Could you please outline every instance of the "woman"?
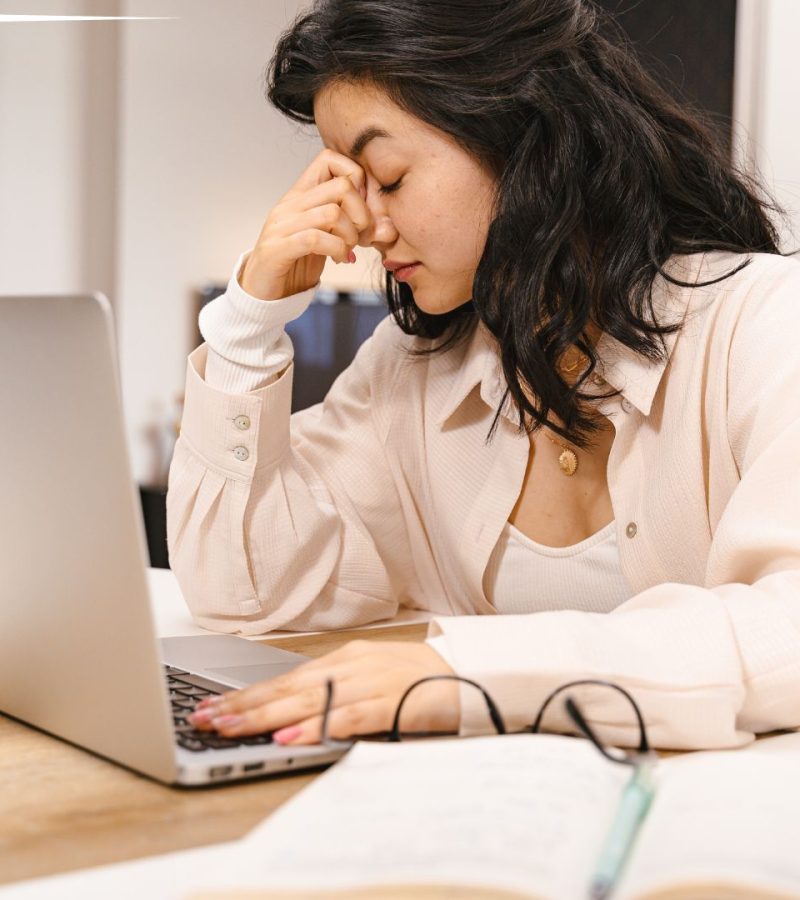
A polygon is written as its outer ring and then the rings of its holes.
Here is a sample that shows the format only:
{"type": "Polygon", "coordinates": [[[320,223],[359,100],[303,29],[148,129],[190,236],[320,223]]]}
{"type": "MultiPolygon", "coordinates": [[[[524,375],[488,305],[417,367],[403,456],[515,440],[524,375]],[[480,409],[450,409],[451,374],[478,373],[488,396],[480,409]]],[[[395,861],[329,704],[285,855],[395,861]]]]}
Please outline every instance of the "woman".
{"type": "MultiPolygon", "coordinates": [[[[436,613],[426,644],[356,642],[296,670],[198,708],[194,723],[232,737],[270,729],[283,744],[319,741],[325,678],[336,683],[333,737],[385,730],[406,686],[429,675],[458,673],[487,687],[512,728],[524,727],[552,688],[573,678],[608,678],[634,692],[657,747],[729,747],[748,742],[756,732],[800,725],[800,481],[791,469],[800,451],[800,360],[794,343],[800,326],[800,267],[780,255],[767,203],[731,167],[706,130],[645,75],[621,39],[599,34],[596,9],[581,0],[321,0],[280,39],[269,73],[268,97],[285,115],[316,124],[326,147],[269,215],[253,249],[238,259],[226,294],[203,309],[200,324],[206,342],[188,358],[185,417],[169,475],[168,514],[171,563],[197,622],[214,630],[243,633],[348,627],[392,616],[401,604],[436,613]],[[380,325],[320,406],[290,416],[291,346],[282,328],[309,305],[326,258],[347,262],[355,245],[376,247],[383,259],[391,316],[380,325]]],[[[404,709],[403,729],[470,732],[487,728],[481,695],[443,679],[417,689],[404,709]]],[[[635,743],[634,720],[608,691],[587,699],[585,712],[617,743],[635,743]]],[[[554,713],[550,728],[570,727],[554,713]]]]}

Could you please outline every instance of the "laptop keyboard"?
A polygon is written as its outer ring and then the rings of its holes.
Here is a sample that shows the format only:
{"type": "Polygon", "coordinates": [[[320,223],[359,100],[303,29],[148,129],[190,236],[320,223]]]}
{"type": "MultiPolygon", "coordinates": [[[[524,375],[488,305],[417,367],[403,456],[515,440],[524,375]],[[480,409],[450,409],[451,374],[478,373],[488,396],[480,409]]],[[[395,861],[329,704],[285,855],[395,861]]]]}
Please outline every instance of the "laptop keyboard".
{"type": "Polygon", "coordinates": [[[164,664],[167,684],[172,711],[175,734],[178,745],[191,752],[200,752],[210,749],[223,749],[249,745],[268,744],[272,742],[271,734],[267,733],[234,739],[226,738],[213,731],[200,731],[192,726],[188,718],[200,700],[206,697],[219,694],[229,689],[204,677],[184,671],[164,664]]]}

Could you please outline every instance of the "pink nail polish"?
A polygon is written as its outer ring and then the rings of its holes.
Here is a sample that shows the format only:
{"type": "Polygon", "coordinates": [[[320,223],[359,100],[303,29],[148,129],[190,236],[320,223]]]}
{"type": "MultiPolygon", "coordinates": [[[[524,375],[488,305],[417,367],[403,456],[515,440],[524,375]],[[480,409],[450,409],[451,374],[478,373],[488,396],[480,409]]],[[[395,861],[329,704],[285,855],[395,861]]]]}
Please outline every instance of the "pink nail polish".
{"type": "Polygon", "coordinates": [[[301,734],[302,730],[299,726],[289,726],[273,733],[273,740],[280,744],[285,744],[289,743],[301,734]]]}
{"type": "Polygon", "coordinates": [[[189,717],[190,721],[194,723],[205,723],[210,721],[214,715],[214,711],[211,709],[203,709],[201,710],[197,710],[190,714],[189,717]]]}
{"type": "Polygon", "coordinates": [[[349,252],[348,261],[350,263],[355,263],[356,261],[356,257],[355,252],[351,251],[349,252]]]}

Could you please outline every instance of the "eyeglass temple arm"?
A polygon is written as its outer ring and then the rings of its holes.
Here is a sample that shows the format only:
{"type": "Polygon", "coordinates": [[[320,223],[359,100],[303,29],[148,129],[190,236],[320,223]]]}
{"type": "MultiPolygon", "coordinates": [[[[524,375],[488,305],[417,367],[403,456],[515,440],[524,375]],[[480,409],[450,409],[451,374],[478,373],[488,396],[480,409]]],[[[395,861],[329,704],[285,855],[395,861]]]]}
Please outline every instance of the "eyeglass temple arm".
{"type": "Polygon", "coordinates": [[[329,719],[333,701],[333,694],[334,688],[332,679],[328,678],[325,683],[326,691],[326,697],[323,711],[322,720],[320,742],[326,745],[329,741],[328,732],[329,734],[329,719]]]}
{"type": "Polygon", "coordinates": [[[400,719],[402,708],[407,698],[414,689],[425,682],[440,680],[452,680],[471,685],[480,691],[485,700],[490,718],[495,729],[498,734],[506,734],[506,728],[502,717],[494,702],[486,690],[480,685],[472,680],[455,675],[438,675],[426,677],[415,682],[408,687],[402,696],[397,707],[392,727],[387,740],[397,742],[401,740],[400,733],[400,719]]]}
{"type": "MultiPolygon", "coordinates": [[[[545,712],[551,701],[561,692],[572,687],[587,685],[593,685],[610,687],[619,692],[630,702],[637,720],[640,734],[640,741],[636,752],[640,755],[648,754],[650,750],[644,720],[638,705],[630,693],[619,685],[613,682],[590,679],[583,679],[563,684],[551,692],[544,701],[534,722],[530,727],[531,733],[538,733],[545,712]]],[[[616,759],[606,752],[573,701],[569,697],[566,703],[567,711],[577,726],[605,756],[611,759],[616,759]],[[576,719],[571,710],[570,705],[580,718],[580,722],[576,719]]]]}
{"type": "Polygon", "coordinates": [[[577,727],[604,757],[613,762],[631,764],[635,761],[632,758],[626,757],[621,758],[613,755],[605,748],[587,722],[574,700],[569,696],[565,701],[565,707],[568,713],[577,727]]]}

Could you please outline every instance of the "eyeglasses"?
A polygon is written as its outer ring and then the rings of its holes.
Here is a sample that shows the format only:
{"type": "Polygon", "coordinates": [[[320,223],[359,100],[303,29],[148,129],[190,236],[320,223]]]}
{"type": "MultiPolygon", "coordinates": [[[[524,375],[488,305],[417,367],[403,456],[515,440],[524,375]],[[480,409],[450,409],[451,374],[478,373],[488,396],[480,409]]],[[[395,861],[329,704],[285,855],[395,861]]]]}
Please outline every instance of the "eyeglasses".
{"type": "MultiPolygon", "coordinates": [[[[631,752],[608,746],[600,740],[573,696],[567,695],[564,702],[566,712],[579,731],[609,761],[625,765],[637,766],[645,759],[654,757],[649,743],[644,718],[638,705],[632,695],[624,688],[613,682],[595,679],[583,679],[565,683],[553,690],[542,703],[531,725],[515,733],[539,733],[546,711],[554,699],[567,690],[587,686],[606,688],[617,692],[630,704],[639,732],[639,741],[635,751],[631,752]]],[[[428,682],[444,680],[458,681],[473,687],[481,693],[485,701],[489,717],[497,734],[509,734],[498,707],[487,690],[475,681],[456,675],[435,675],[420,679],[409,686],[398,702],[391,729],[387,732],[357,736],[358,739],[398,742],[403,739],[400,727],[402,709],[410,694],[421,685],[428,682]]],[[[356,738],[341,740],[329,738],[329,719],[333,704],[334,688],[332,680],[328,679],[326,683],[326,694],[321,733],[321,742],[330,747],[339,749],[350,746],[356,738]]],[[[449,732],[411,732],[404,736],[415,738],[451,736],[449,732]]]]}

